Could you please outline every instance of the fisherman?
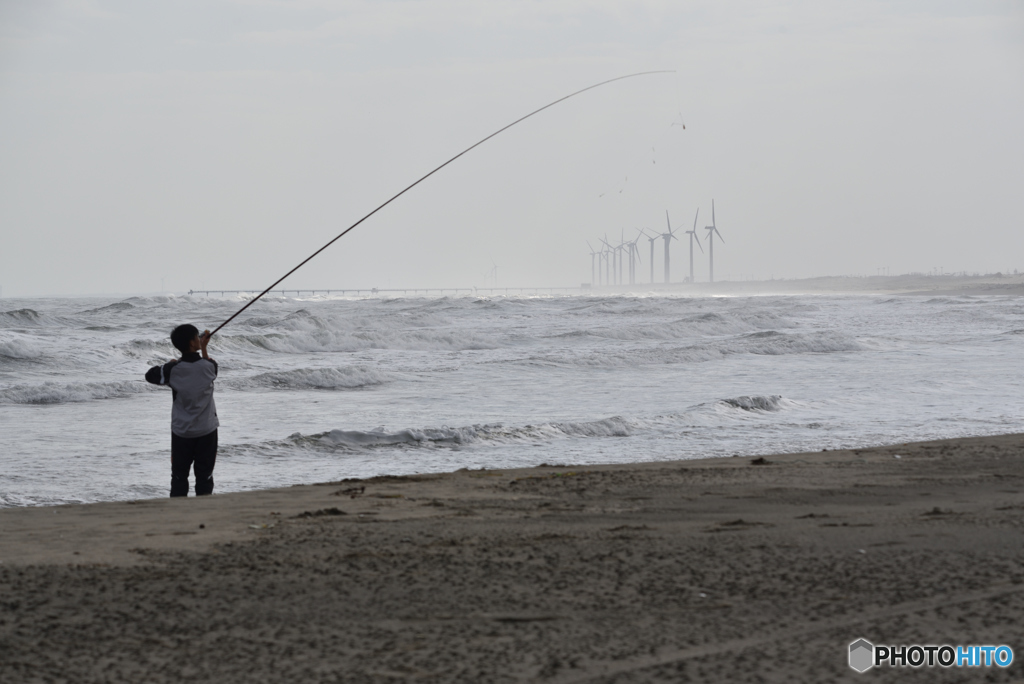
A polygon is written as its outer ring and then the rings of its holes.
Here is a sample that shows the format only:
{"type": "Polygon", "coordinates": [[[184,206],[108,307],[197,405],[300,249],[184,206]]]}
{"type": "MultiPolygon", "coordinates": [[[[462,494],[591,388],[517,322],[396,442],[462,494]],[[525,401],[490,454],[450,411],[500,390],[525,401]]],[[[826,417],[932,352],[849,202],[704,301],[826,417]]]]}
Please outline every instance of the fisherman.
{"type": "Polygon", "coordinates": [[[145,377],[149,383],[171,386],[173,399],[171,423],[171,461],[172,471],[170,497],[186,497],[189,490],[189,471],[194,468],[196,496],[212,494],[214,486],[213,473],[217,453],[219,423],[213,398],[214,382],[218,372],[218,364],[208,356],[207,346],[212,334],[207,330],[200,336],[197,328],[189,323],[175,328],[170,335],[173,346],[181,352],[181,359],[150,368],[145,377]]]}

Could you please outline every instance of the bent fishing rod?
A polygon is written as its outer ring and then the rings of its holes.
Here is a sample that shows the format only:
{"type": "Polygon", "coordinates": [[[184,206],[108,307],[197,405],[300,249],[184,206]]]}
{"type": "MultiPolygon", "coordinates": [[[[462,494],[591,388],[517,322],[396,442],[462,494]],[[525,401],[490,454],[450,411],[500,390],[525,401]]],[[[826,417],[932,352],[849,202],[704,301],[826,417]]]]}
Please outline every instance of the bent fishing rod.
{"type": "Polygon", "coordinates": [[[675,72],[671,70],[660,70],[635,73],[610,79],[587,87],[560,98],[521,117],[484,138],[438,166],[384,202],[350,226],[285,274],[262,292],[252,299],[214,330],[210,335],[211,337],[275,287],[303,266],[338,240],[395,200],[425,180],[483,143],[521,122],[559,103],[585,92],[613,82],[640,76],[675,72]]]}

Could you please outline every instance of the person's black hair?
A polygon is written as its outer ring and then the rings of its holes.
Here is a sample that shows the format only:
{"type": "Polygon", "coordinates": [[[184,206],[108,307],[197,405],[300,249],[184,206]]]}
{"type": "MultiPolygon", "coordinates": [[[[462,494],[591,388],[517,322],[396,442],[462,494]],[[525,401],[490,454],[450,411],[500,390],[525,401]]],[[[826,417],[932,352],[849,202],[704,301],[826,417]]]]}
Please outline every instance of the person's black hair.
{"type": "Polygon", "coordinates": [[[198,329],[194,325],[188,324],[178,325],[172,332],[170,336],[173,346],[184,354],[190,352],[190,342],[197,337],[199,333],[198,329]]]}

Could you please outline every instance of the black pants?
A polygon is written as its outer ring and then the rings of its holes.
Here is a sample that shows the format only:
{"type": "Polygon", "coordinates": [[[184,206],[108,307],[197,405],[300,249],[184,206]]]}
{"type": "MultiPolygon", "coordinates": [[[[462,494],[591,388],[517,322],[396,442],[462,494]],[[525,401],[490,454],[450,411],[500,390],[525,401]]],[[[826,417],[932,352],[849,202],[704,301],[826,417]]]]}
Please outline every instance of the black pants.
{"type": "Polygon", "coordinates": [[[218,433],[216,429],[212,433],[196,438],[184,438],[172,433],[171,457],[172,471],[170,497],[187,496],[189,489],[189,470],[194,467],[195,481],[195,492],[197,496],[211,494],[214,487],[213,472],[215,464],[218,442],[218,433]]]}

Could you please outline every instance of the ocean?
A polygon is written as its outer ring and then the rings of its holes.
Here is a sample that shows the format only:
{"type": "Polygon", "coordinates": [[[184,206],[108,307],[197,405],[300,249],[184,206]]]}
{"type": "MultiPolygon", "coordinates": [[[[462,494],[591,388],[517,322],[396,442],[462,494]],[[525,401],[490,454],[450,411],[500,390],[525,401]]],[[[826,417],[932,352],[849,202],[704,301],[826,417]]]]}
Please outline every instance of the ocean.
{"type": "MultiPolygon", "coordinates": [[[[1009,296],[936,297],[860,295],[815,295],[750,297],[606,296],[269,298],[259,301],[214,338],[209,349],[221,368],[215,397],[221,422],[216,493],[371,476],[489,468],[659,461],[857,447],[928,439],[1024,431],[1021,360],[1024,349],[1024,298],[1009,296]]],[[[180,322],[212,329],[245,303],[241,298],[161,297],[0,299],[0,507],[137,499],[168,495],[171,392],[143,381],[147,368],[176,357],[167,335],[180,322]]]]}

